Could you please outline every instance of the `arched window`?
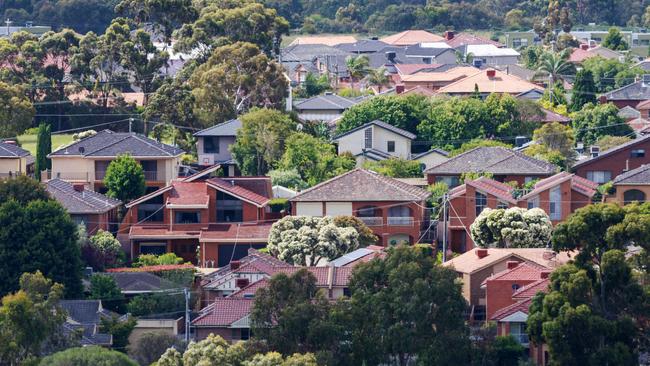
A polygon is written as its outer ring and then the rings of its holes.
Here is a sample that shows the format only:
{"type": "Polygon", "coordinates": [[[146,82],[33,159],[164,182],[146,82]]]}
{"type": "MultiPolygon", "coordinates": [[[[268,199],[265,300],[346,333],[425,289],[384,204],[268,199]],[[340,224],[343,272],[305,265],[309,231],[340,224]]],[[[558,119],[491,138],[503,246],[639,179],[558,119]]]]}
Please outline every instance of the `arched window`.
{"type": "Polygon", "coordinates": [[[646,198],[646,197],[645,193],[639,190],[635,189],[631,189],[624,192],[624,203],[627,204],[636,201],[641,202],[645,202],[646,198]]]}

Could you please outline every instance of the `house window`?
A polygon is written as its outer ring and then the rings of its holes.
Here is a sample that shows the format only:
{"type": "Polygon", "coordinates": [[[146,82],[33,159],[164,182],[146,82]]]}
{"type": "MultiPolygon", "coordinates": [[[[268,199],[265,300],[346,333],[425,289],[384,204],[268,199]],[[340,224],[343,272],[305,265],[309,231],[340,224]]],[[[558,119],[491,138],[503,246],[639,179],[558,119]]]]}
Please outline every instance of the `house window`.
{"type": "Polygon", "coordinates": [[[154,242],[150,243],[140,243],[139,246],[139,253],[142,254],[153,254],[158,255],[165,254],[167,251],[167,244],[165,243],[157,243],[154,242]]]}
{"type": "Polygon", "coordinates": [[[235,328],[231,330],[231,336],[232,340],[246,340],[250,339],[250,329],[248,328],[235,328]]]}
{"type": "Polygon", "coordinates": [[[219,153],[219,137],[215,136],[208,136],[204,137],[204,153],[219,153]]]}
{"type": "MultiPolygon", "coordinates": [[[[138,221],[143,222],[162,222],[164,219],[164,213],[163,204],[153,203],[144,203],[138,205],[138,221]]],[[[154,200],[152,199],[147,202],[154,200]]]]}
{"type": "Polygon", "coordinates": [[[537,208],[539,207],[539,196],[535,196],[527,201],[527,207],[528,209],[537,208]]]}
{"type": "Polygon", "coordinates": [[[510,325],[510,335],[512,335],[519,343],[524,344],[529,344],[528,336],[526,330],[526,323],[520,322],[511,322],[510,325]]]}
{"type": "Polygon", "coordinates": [[[536,179],[535,177],[527,176],[524,178],[524,182],[527,183],[529,183],[536,179]]]}
{"type": "Polygon", "coordinates": [[[639,190],[635,189],[631,189],[624,192],[624,204],[627,204],[633,202],[645,202],[646,197],[645,193],[639,190]]]}
{"type": "Polygon", "coordinates": [[[423,58],[422,59],[422,63],[425,64],[432,64],[432,58],[430,57],[425,57],[423,58]]]}
{"type": "Polygon", "coordinates": [[[499,201],[497,205],[497,209],[507,209],[509,207],[508,204],[501,201],[499,201]]]}
{"type": "Polygon", "coordinates": [[[645,157],[645,150],[643,149],[634,149],[636,150],[632,150],[630,155],[631,155],[632,158],[640,158],[645,157]]]}
{"type": "Polygon", "coordinates": [[[242,201],[232,196],[222,192],[218,190],[217,195],[217,222],[243,222],[243,205],[242,201]]]}
{"type": "Polygon", "coordinates": [[[558,186],[551,189],[550,194],[550,216],[549,214],[551,220],[560,220],[562,215],[561,201],[562,197],[561,188],[562,187],[558,186]]]}
{"type": "Polygon", "coordinates": [[[176,211],[175,214],[175,223],[180,224],[189,224],[200,223],[200,212],[196,211],[176,211]]]}
{"type": "Polygon", "coordinates": [[[475,196],[476,212],[476,216],[478,216],[483,210],[487,205],[487,199],[486,195],[480,192],[476,192],[475,196]]]}
{"type": "Polygon", "coordinates": [[[446,184],[450,189],[459,185],[460,181],[458,176],[440,176],[436,178],[437,183],[438,182],[442,182],[446,184]]]}
{"type": "Polygon", "coordinates": [[[519,289],[521,287],[517,284],[513,284],[512,287],[512,289],[513,293],[519,289]]]}
{"type": "Polygon", "coordinates": [[[387,152],[395,152],[395,141],[387,141],[387,152]]]}
{"type": "Polygon", "coordinates": [[[601,184],[609,182],[611,179],[611,171],[587,171],[587,179],[593,181],[593,182],[601,184]]]}
{"type": "Polygon", "coordinates": [[[351,293],[350,288],[346,287],[343,290],[343,295],[347,297],[351,297],[351,293]]]}
{"type": "Polygon", "coordinates": [[[364,132],[365,137],[364,146],[366,148],[372,148],[372,128],[366,128],[364,132]]]}

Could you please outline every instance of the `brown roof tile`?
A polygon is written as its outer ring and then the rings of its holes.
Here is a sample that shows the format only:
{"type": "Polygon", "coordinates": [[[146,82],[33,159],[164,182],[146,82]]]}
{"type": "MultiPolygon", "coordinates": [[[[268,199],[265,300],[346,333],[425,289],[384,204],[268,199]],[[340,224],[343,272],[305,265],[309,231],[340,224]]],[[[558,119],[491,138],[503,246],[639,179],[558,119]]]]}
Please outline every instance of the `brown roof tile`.
{"type": "Polygon", "coordinates": [[[242,298],[236,298],[231,297],[227,298],[221,298],[215,299],[208,309],[191,322],[193,326],[204,327],[210,326],[215,327],[228,327],[233,323],[249,315],[253,304],[254,299],[242,298]]]}

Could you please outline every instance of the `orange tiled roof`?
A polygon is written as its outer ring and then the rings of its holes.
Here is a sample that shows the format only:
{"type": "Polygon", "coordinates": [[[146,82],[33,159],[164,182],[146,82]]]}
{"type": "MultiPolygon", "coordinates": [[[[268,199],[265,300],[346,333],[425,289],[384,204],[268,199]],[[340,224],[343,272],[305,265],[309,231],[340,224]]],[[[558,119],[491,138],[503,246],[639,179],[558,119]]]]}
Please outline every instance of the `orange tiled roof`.
{"type": "Polygon", "coordinates": [[[444,38],[438,35],[422,30],[408,30],[379,39],[383,42],[395,46],[399,46],[414,45],[419,43],[430,42],[439,42],[444,41],[444,38]]]}
{"type": "Polygon", "coordinates": [[[521,300],[533,297],[539,292],[547,292],[550,281],[548,278],[545,278],[529,284],[518,289],[513,293],[513,299],[517,299],[521,300]]]}
{"type": "Polygon", "coordinates": [[[199,241],[202,242],[230,242],[234,241],[245,242],[267,242],[272,223],[266,222],[265,223],[243,224],[238,224],[234,223],[230,224],[210,224],[208,228],[201,231],[199,241]]]}
{"type": "Polygon", "coordinates": [[[167,201],[167,205],[203,205],[207,206],[209,202],[209,198],[206,186],[204,182],[191,182],[173,181],[171,185],[173,187],[169,194],[167,201]]]}
{"type": "Polygon", "coordinates": [[[268,202],[269,198],[260,195],[245,188],[231,183],[224,179],[220,178],[212,178],[206,181],[210,185],[211,185],[232,195],[241,199],[249,202],[259,207],[265,206],[268,202]]]}
{"type": "Polygon", "coordinates": [[[446,86],[437,91],[441,94],[473,94],[477,85],[480,93],[499,93],[518,94],[529,91],[533,89],[543,91],[543,88],[533,83],[529,82],[514,75],[510,75],[494,69],[479,70],[475,73],[446,86]],[[488,71],[494,71],[495,77],[488,77],[488,71]]]}

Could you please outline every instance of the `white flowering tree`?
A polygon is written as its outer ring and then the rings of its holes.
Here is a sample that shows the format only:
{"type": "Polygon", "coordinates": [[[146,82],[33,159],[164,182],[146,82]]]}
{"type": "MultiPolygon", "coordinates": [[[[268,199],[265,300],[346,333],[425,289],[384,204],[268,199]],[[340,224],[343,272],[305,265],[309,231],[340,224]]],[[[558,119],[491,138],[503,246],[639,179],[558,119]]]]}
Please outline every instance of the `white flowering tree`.
{"type": "Polygon", "coordinates": [[[331,217],[291,216],[286,216],[272,225],[267,248],[270,254],[293,265],[301,265],[314,266],[324,259],[331,260],[356,249],[359,247],[359,233],[354,227],[340,227],[335,224],[335,220],[331,217]]]}
{"type": "Polygon", "coordinates": [[[475,220],[470,227],[470,233],[473,240],[479,247],[524,248],[535,248],[546,247],[550,241],[553,227],[550,218],[543,210],[538,208],[528,209],[515,207],[506,209],[495,209],[485,208],[475,220]]]}

